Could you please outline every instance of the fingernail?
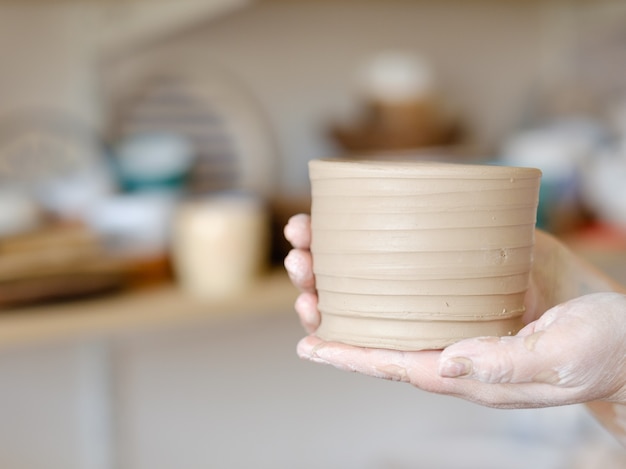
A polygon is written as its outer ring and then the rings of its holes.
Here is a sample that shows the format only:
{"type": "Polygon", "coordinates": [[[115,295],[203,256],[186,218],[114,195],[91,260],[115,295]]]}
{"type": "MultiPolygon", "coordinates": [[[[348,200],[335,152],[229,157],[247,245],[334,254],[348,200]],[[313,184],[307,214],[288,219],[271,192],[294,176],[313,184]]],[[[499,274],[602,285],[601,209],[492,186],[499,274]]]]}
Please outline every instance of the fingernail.
{"type": "Polygon", "coordinates": [[[467,358],[463,357],[457,357],[448,359],[441,364],[439,371],[440,376],[449,378],[453,378],[462,377],[470,374],[472,370],[473,365],[471,360],[467,358]]]}

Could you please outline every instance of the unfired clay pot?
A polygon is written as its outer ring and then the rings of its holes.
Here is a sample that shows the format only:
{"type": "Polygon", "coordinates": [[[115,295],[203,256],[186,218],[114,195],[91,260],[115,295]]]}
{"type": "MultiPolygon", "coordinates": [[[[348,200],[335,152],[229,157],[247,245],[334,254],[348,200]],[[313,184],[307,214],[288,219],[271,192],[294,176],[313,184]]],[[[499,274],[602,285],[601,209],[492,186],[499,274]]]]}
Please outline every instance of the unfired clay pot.
{"type": "Polygon", "coordinates": [[[312,255],[322,321],[317,333],[323,339],[361,346],[405,350],[438,349],[466,337],[511,335],[519,331],[531,266],[537,204],[541,172],[536,169],[485,165],[434,163],[411,161],[364,161],[329,159],[310,161],[309,168],[312,190],[312,255]]]}

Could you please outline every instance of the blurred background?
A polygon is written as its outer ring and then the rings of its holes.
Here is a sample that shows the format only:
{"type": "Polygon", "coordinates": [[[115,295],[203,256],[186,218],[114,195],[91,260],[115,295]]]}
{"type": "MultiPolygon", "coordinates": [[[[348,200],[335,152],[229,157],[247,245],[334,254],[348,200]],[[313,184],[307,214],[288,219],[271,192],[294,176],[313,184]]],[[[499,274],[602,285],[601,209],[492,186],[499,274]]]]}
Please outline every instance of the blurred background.
{"type": "Polygon", "coordinates": [[[625,467],[623,450],[578,406],[530,411],[500,411],[298,361],[294,346],[303,333],[292,308],[296,295],[281,267],[287,248],[281,230],[290,215],[309,210],[308,160],[323,157],[388,157],[533,166],[544,171],[537,223],[622,282],[626,279],[626,4],[616,0],[392,0],[14,0],[0,1],[0,466],[13,468],[150,469],[182,467],[493,468],[575,469],[625,467]]]}

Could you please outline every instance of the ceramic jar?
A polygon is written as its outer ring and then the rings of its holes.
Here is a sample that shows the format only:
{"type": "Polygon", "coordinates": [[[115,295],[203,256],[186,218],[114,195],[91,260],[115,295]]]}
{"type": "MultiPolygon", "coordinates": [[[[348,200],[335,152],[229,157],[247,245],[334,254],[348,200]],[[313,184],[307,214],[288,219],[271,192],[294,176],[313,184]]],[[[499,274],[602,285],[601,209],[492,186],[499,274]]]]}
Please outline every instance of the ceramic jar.
{"type": "Polygon", "coordinates": [[[467,337],[512,335],[520,329],[532,260],[535,223],[541,172],[537,169],[488,165],[431,163],[416,161],[364,161],[329,159],[310,161],[309,168],[312,191],[312,255],[322,321],[317,333],[321,338],[361,346],[405,350],[438,349],[467,337]]]}
{"type": "Polygon", "coordinates": [[[269,255],[269,216],[263,203],[256,197],[243,195],[232,194],[213,196],[183,203],[177,211],[173,228],[172,256],[177,278],[183,290],[199,300],[223,300],[241,295],[256,281],[267,266],[269,255]]]}

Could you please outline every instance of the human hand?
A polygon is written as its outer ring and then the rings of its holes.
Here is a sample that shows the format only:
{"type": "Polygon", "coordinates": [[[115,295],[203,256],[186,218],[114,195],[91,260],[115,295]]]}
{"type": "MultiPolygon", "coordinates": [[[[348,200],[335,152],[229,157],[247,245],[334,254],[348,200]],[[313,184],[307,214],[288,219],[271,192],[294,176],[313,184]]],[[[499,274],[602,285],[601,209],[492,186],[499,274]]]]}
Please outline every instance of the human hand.
{"type": "Polygon", "coordinates": [[[285,260],[285,265],[293,282],[301,291],[295,307],[306,330],[311,334],[298,343],[298,353],[302,358],[377,377],[406,382],[426,391],[457,396],[487,406],[504,408],[541,407],[599,400],[626,403],[626,295],[609,292],[615,285],[589,267],[581,263],[553,237],[537,231],[534,266],[527,298],[525,319],[528,323],[516,336],[465,339],[440,351],[407,352],[363,348],[322,341],[313,334],[320,323],[310,251],[310,219],[305,215],[296,215],[285,228],[285,235],[294,247],[285,260]],[[604,292],[581,296],[585,290],[604,292]]]}
{"type": "Polygon", "coordinates": [[[318,300],[316,291],[310,250],[311,238],[311,232],[310,217],[305,214],[298,214],[290,218],[284,229],[285,238],[290,242],[293,247],[284,260],[286,270],[292,282],[300,291],[295,303],[294,307],[306,332],[312,335],[320,325],[321,317],[317,307],[318,300]]]}

